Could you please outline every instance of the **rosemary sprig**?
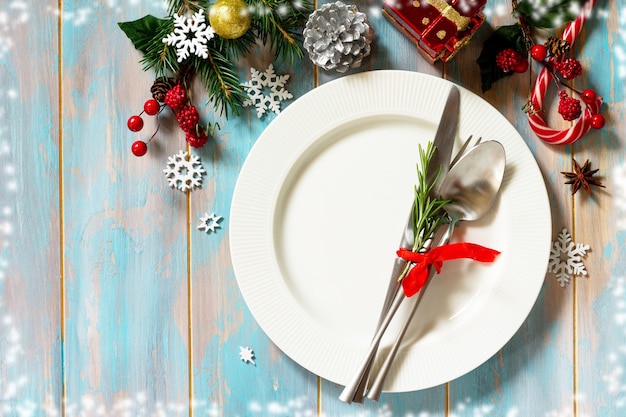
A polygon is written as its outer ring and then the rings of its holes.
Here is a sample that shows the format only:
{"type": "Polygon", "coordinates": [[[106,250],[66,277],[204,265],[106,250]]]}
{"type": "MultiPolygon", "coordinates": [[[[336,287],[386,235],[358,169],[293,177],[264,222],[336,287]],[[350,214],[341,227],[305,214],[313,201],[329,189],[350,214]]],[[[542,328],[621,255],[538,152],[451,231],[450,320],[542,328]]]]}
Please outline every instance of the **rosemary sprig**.
{"type": "Polygon", "coordinates": [[[428,182],[426,177],[436,148],[430,141],[424,150],[420,144],[419,149],[420,164],[417,167],[417,176],[418,180],[414,190],[415,200],[415,207],[413,213],[413,220],[415,240],[412,249],[415,253],[423,249],[427,241],[431,238],[434,233],[445,221],[445,212],[444,207],[453,202],[450,200],[443,200],[433,194],[433,190],[442,171],[442,167],[438,167],[438,173],[432,183],[428,182]]]}
{"type": "MultiPolygon", "coordinates": [[[[452,200],[443,200],[438,198],[433,191],[442,171],[442,166],[438,167],[438,173],[430,184],[426,178],[436,147],[429,141],[425,149],[419,144],[419,152],[420,162],[416,167],[418,181],[414,188],[414,208],[412,212],[413,217],[412,222],[415,239],[411,250],[414,252],[419,252],[425,249],[426,244],[437,230],[445,221],[445,212],[444,207],[448,204],[454,203],[452,200]]],[[[400,281],[405,278],[412,266],[412,262],[407,262],[398,279],[400,281]]]]}

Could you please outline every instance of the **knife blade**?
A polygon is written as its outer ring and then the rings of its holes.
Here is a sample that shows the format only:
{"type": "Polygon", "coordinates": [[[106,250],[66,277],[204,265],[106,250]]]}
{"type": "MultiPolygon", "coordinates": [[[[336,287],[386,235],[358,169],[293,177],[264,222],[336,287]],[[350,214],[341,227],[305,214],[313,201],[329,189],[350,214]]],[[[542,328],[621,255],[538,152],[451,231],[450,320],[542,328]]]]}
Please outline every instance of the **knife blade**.
{"type": "Polygon", "coordinates": [[[456,86],[452,85],[442,112],[437,130],[433,140],[435,150],[426,174],[426,179],[429,184],[433,182],[441,166],[441,172],[433,188],[434,195],[430,196],[434,198],[437,197],[441,183],[448,172],[458,124],[460,105],[460,92],[456,86]]]}

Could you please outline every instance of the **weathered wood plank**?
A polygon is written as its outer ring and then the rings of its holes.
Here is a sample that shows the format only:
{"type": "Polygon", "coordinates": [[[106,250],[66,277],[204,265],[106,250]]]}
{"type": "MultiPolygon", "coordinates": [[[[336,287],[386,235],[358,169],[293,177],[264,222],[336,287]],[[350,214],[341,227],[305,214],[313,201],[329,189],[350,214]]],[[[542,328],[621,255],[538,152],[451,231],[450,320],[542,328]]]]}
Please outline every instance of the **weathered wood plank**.
{"type": "MultiPolygon", "coordinates": [[[[345,75],[371,70],[393,69],[419,72],[441,77],[443,73],[443,64],[439,62],[432,64],[421,54],[414,43],[407,38],[387,19],[381,14],[381,2],[366,1],[357,3],[359,10],[367,15],[375,34],[372,44],[372,52],[370,56],[365,58],[360,68],[350,70],[346,73],[342,74],[332,71],[319,70],[319,83],[322,84],[345,75]]],[[[347,405],[337,399],[344,387],[323,380],[321,387],[321,408],[325,415],[336,416],[417,415],[421,413],[432,413],[426,415],[441,415],[445,407],[446,389],[444,385],[421,391],[398,394],[382,394],[378,403],[366,399],[364,404],[355,404],[347,405]]],[[[323,1],[319,5],[332,1],[323,1]]]]}
{"type": "Polygon", "coordinates": [[[0,37],[0,167],[0,414],[4,416],[39,415],[57,412],[61,409],[62,387],[61,349],[60,268],[59,152],[58,69],[58,19],[45,9],[54,7],[56,2],[48,1],[39,3],[38,8],[29,8],[25,4],[3,7],[0,37]]]}
{"type": "Polygon", "coordinates": [[[149,93],[153,75],[141,72],[140,55],[117,26],[117,20],[134,20],[148,13],[158,14],[161,10],[144,4],[128,9],[86,1],[64,2],[63,51],[63,140],[65,267],[65,337],[66,415],[76,415],[80,412],[95,413],[100,410],[107,414],[124,412],[137,416],[143,409],[152,415],[167,410],[167,415],[184,415],[189,407],[188,373],[187,248],[186,195],[168,187],[162,172],[168,156],[177,152],[183,145],[166,134],[173,126],[165,126],[150,145],[149,153],[139,160],[130,153],[130,143],[139,138],[147,139],[156,127],[156,120],[146,117],[144,131],[133,135],[126,127],[127,117],[140,112],[149,93]],[[88,10],[84,23],[76,18],[88,10]]]}
{"type": "Polygon", "coordinates": [[[624,54],[626,43],[623,32],[626,21],[626,5],[622,2],[599,2],[586,25],[584,35],[576,49],[576,56],[582,62],[584,75],[574,83],[578,89],[592,88],[605,98],[602,112],[607,121],[606,127],[599,131],[593,131],[574,145],[575,159],[582,164],[588,159],[592,162],[592,168],[601,170],[595,175],[601,177],[606,189],[595,188],[591,196],[581,189],[573,200],[575,218],[573,235],[574,241],[589,245],[590,249],[584,261],[589,276],[576,279],[573,286],[576,305],[577,381],[577,410],[579,416],[620,416],[626,412],[626,378],[623,372],[626,361],[626,334],[624,330],[626,274],[626,253],[624,246],[626,235],[626,214],[624,181],[626,177],[626,164],[623,151],[626,147],[625,92],[626,64],[624,54]]]}
{"type": "MultiPolygon", "coordinates": [[[[194,411],[201,412],[207,408],[219,410],[220,415],[245,415],[252,416],[306,414],[317,413],[317,377],[297,365],[276,347],[262,331],[252,316],[240,293],[232,267],[229,249],[229,216],[233,191],[242,165],[251,148],[268,124],[277,116],[273,113],[266,114],[259,119],[254,108],[245,109],[241,115],[219,120],[221,127],[212,141],[203,148],[195,151],[205,162],[207,173],[206,183],[202,190],[192,193],[191,204],[192,221],[194,228],[205,213],[223,216],[219,229],[209,234],[196,230],[192,230],[192,271],[193,382],[194,411]],[[240,347],[253,349],[255,356],[255,365],[242,362],[239,356],[240,347]]],[[[251,67],[263,71],[272,63],[277,74],[290,74],[286,88],[297,98],[313,87],[312,65],[297,61],[293,67],[276,60],[271,51],[261,48],[254,51],[241,62],[239,74],[242,81],[249,79],[251,67]]],[[[293,100],[283,101],[282,109],[286,108],[293,100]]]]}
{"type": "MultiPolygon", "coordinates": [[[[571,231],[575,241],[592,247],[584,261],[589,274],[562,288],[549,273],[539,299],[522,328],[500,352],[477,369],[451,383],[422,392],[384,395],[379,403],[347,406],[336,399],[343,387],[318,379],[279,351],[256,324],[238,291],[228,249],[228,217],[234,184],[247,153],[273,116],[258,120],[253,112],[225,122],[213,145],[198,151],[207,171],[204,187],[189,196],[168,188],[161,172],[168,157],[187,146],[170,117],[162,114],[162,127],[145,158],[134,158],[128,149],[133,140],[150,136],[157,122],[147,118],[144,132],[134,136],[125,127],[128,115],[139,112],[154,76],[141,72],[140,57],[115,24],[120,20],[133,20],[148,13],[164,16],[163,1],[143,1],[133,5],[78,0],[62,3],[62,51],[57,51],[57,2],[35,7],[8,7],[12,46],[0,52],[0,120],[0,386],[0,415],[60,415],[64,373],[67,393],[65,415],[187,415],[192,402],[195,415],[302,415],[355,416],[398,415],[622,415],[626,402],[623,368],[626,343],[624,316],[626,213],[624,114],[624,4],[600,1],[573,53],[583,64],[585,75],[575,86],[591,86],[604,95],[607,126],[572,146],[555,147],[544,144],[532,134],[520,109],[536,74],[515,75],[482,94],[475,60],[490,29],[510,22],[508,0],[491,1],[489,21],[462,52],[447,65],[427,63],[412,44],[379,14],[379,4],[367,0],[358,7],[367,13],[376,32],[373,51],[356,72],[373,69],[405,69],[446,77],[486,98],[518,128],[539,163],[551,198],[554,238],[564,226],[571,231]],[[572,199],[559,171],[571,169],[571,154],[580,162],[590,158],[608,188],[586,197],[584,190],[572,199]],[[218,233],[207,235],[195,229],[205,211],[224,216],[218,233]],[[240,345],[255,350],[257,366],[242,363],[238,355],[240,345]],[[22,29],[21,11],[27,10],[29,30],[22,29]],[[62,362],[62,322],[65,327],[65,354],[62,362]]],[[[305,56],[302,66],[276,68],[293,75],[288,88],[296,98],[313,88],[316,70],[320,85],[343,75],[314,69],[305,56]]],[[[259,52],[244,62],[241,77],[247,78],[246,67],[264,68],[272,58],[259,52]]]]}
{"type": "MultiPolygon", "coordinates": [[[[548,277],[530,315],[516,334],[503,349],[480,367],[450,384],[450,411],[458,415],[474,415],[485,411],[489,415],[541,415],[552,412],[560,412],[572,407],[573,377],[573,310],[571,293],[563,290],[553,278],[548,277]]],[[[481,28],[463,54],[457,57],[450,67],[454,80],[484,98],[496,108],[516,127],[534,155],[543,174],[551,205],[553,224],[553,235],[571,224],[569,199],[558,175],[559,166],[569,159],[569,147],[550,147],[536,137],[529,127],[522,108],[528,97],[532,83],[537,73],[529,71],[500,80],[486,93],[482,93],[478,67],[475,61],[479,55],[484,41],[497,27],[514,23],[510,15],[510,1],[495,1],[488,4],[486,10],[488,17],[487,23],[481,28]]],[[[536,71],[539,66],[531,64],[531,70],[536,71]]]]}

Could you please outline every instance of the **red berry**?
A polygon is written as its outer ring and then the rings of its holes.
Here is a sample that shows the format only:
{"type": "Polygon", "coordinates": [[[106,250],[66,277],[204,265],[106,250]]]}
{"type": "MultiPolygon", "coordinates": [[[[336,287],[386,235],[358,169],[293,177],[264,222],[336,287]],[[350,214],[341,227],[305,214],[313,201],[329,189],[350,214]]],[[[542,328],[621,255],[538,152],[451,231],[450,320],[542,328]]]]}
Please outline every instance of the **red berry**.
{"type": "Polygon", "coordinates": [[[513,71],[524,59],[521,54],[520,54],[510,47],[506,49],[502,50],[496,55],[496,64],[503,72],[507,73],[513,71]]]}
{"type": "Polygon", "coordinates": [[[176,112],[182,109],[186,105],[188,101],[186,91],[180,84],[178,84],[167,92],[164,99],[164,103],[169,106],[172,110],[176,112]]]}
{"type": "Polygon", "coordinates": [[[160,105],[158,101],[154,99],[148,99],[144,104],[144,110],[146,114],[153,116],[157,114],[160,110],[160,105]]]}
{"type": "Polygon", "coordinates": [[[570,80],[576,78],[582,74],[582,67],[579,61],[575,59],[570,58],[556,64],[558,70],[565,79],[570,80]]]}
{"type": "Polygon", "coordinates": [[[590,89],[587,89],[582,92],[581,96],[583,101],[587,104],[591,104],[595,102],[597,98],[597,94],[594,90],[590,89]]]}
{"type": "Polygon", "coordinates": [[[525,59],[523,59],[519,64],[514,67],[513,66],[513,71],[517,72],[518,73],[523,73],[528,69],[529,65],[528,61],[525,59]]]}
{"type": "Polygon", "coordinates": [[[605,119],[602,115],[598,113],[599,114],[594,114],[591,119],[591,126],[595,129],[600,129],[604,127],[605,123],[605,119]]]}
{"type": "Polygon", "coordinates": [[[560,99],[558,107],[558,112],[562,115],[563,119],[568,121],[572,121],[576,119],[581,115],[582,111],[581,105],[579,100],[573,97],[569,97],[565,91],[561,90],[559,94],[560,99]]]}
{"type": "Polygon", "coordinates": [[[141,141],[137,141],[132,144],[131,150],[134,155],[138,157],[144,156],[147,152],[147,145],[145,142],[141,141]]]}
{"type": "Polygon", "coordinates": [[[534,45],[531,49],[531,56],[534,60],[539,61],[543,61],[547,56],[547,50],[545,46],[543,45],[534,45]]]}
{"type": "Polygon", "coordinates": [[[194,132],[187,132],[186,136],[186,140],[189,144],[191,146],[195,148],[200,148],[204,146],[208,140],[207,134],[205,132],[201,131],[198,133],[194,132]]]}
{"type": "Polygon", "coordinates": [[[197,110],[194,106],[185,106],[177,113],[176,117],[179,125],[183,131],[187,133],[192,132],[196,130],[195,128],[199,120],[199,116],[197,110]]]}
{"type": "Polygon", "coordinates": [[[144,124],[143,120],[140,116],[134,115],[128,119],[127,125],[130,130],[134,132],[138,132],[142,129],[144,124]]]}

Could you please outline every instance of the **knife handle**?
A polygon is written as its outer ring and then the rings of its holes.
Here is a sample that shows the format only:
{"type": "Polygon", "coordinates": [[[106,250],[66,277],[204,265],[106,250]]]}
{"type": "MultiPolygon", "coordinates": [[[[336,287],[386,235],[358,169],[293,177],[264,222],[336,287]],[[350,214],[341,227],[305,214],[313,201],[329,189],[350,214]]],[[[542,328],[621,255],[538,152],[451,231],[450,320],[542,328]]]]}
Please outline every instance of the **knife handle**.
{"type": "Polygon", "coordinates": [[[373,339],[368,352],[351,381],[346,385],[339,398],[342,402],[352,403],[359,386],[362,385],[363,380],[369,376],[369,370],[370,370],[378,349],[379,344],[382,338],[384,333],[399,307],[406,297],[403,291],[398,291],[391,305],[389,310],[385,316],[373,339]]]}

